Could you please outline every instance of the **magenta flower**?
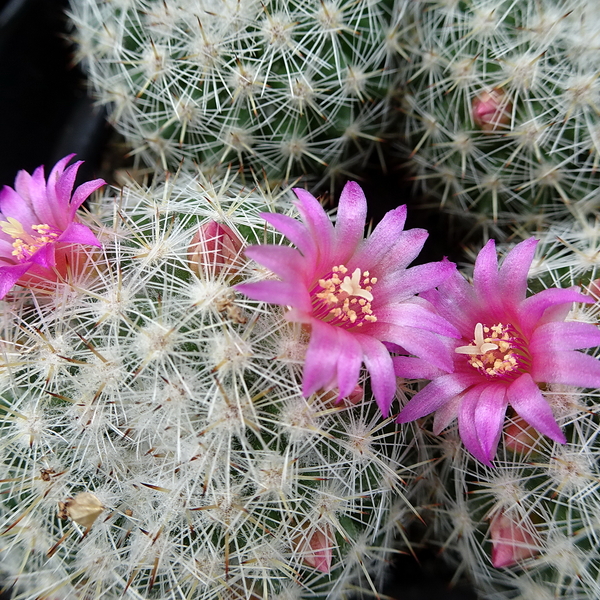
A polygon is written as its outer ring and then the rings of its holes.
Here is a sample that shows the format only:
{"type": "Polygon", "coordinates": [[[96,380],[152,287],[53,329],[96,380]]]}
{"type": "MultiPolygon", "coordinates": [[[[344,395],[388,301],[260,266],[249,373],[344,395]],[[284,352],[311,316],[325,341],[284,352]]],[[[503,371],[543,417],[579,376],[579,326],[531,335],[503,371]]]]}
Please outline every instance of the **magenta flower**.
{"type": "Polygon", "coordinates": [[[72,153],[60,160],[53,168],[46,183],[43,166],[38,167],[32,175],[21,169],[15,178],[15,189],[5,185],[0,194],[0,300],[16,284],[44,287],[47,282],[55,281],[67,273],[69,256],[73,244],[100,246],[100,242],[88,227],[77,221],[76,211],[91,193],[106,184],[101,178],[81,184],[71,195],[78,168],[83,163],[79,161],[64,169],[73,157],[72,153]]]}
{"type": "Polygon", "coordinates": [[[472,286],[456,271],[438,289],[424,293],[440,314],[457,327],[462,337],[454,350],[454,370],[449,375],[414,357],[396,357],[394,361],[397,376],[434,380],[414,396],[401,412],[398,421],[405,423],[435,412],[434,433],[438,434],[457,416],[459,433],[466,448],[481,462],[489,465],[495,454],[505,417],[506,407],[510,404],[520,417],[542,434],[559,443],[566,441],[539,386],[545,384],[561,384],[587,388],[600,386],[600,360],[574,350],[600,346],[600,331],[595,325],[579,322],[564,322],[573,302],[594,303],[593,299],[573,289],[550,288],[526,298],[527,274],[533,258],[537,241],[530,238],[509,251],[499,269],[494,240],[488,242],[476,259],[472,286]]]}
{"type": "Polygon", "coordinates": [[[364,361],[370,374],[373,394],[384,416],[388,415],[397,385],[391,356],[383,342],[399,345],[407,352],[450,371],[452,367],[451,346],[445,336],[457,336],[455,328],[437,315],[428,302],[415,296],[419,292],[433,288],[446,279],[456,267],[446,260],[407,268],[419,253],[428,235],[422,228],[403,231],[407,207],[401,207],[387,213],[368,239],[363,239],[367,207],[364,194],[356,183],[348,182],[341,195],[335,228],[316,198],[303,189],[295,189],[302,222],[280,214],[262,214],[263,218],[288,237],[298,248],[268,245],[248,247],[245,254],[277,274],[280,279],[238,285],[238,289],[253,299],[288,306],[287,319],[310,326],[311,333],[303,374],[303,394],[308,396],[317,391],[338,388],[338,399],[351,395],[358,383],[361,365],[364,361]]]}

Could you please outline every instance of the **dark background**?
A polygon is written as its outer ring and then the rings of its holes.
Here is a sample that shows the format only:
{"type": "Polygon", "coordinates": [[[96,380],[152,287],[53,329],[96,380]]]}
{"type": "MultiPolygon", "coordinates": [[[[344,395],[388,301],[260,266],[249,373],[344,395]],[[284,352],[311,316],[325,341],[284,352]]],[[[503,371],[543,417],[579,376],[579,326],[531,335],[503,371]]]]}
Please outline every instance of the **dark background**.
{"type": "Polygon", "coordinates": [[[18,169],[25,169],[30,172],[41,164],[45,165],[47,174],[56,161],[72,151],[87,162],[80,171],[82,180],[93,178],[98,168],[102,147],[110,129],[105,125],[101,110],[95,108],[87,96],[85,83],[80,71],[71,65],[71,53],[66,38],[65,0],[0,0],[0,185],[12,185],[18,169]]]}
{"type": "MultiPolygon", "coordinates": [[[[86,163],[80,170],[80,182],[102,175],[100,165],[112,130],[105,124],[103,111],[97,108],[87,96],[85,80],[79,69],[72,64],[72,50],[67,39],[66,0],[0,0],[0,185],[12,185],[19,168],[31,172],[41,164],[45,165],[47,174],[56,161],[74,151],[86,163]]],[[[384,593],[397,600],[475,600],[475,595],[464,585],[448,588],[453,573],[432,550],[418,552],[418,564],[412,556],[399,556],[395,562],[394,575],[384,593]]],[[[401,172],[393,170],[384,177],[378,171],[364,182],[367,197],[371,199],[370,211],[375,222],[389,209],[409,200],[410,184],[401,172]]],[[[419,211],[414,208],[409,226],[440,226],[442,217],[419,211]]],[[[434,244],[430,244],[422,257],[424,261],[441,259],[441,250],[434,244]]]]}

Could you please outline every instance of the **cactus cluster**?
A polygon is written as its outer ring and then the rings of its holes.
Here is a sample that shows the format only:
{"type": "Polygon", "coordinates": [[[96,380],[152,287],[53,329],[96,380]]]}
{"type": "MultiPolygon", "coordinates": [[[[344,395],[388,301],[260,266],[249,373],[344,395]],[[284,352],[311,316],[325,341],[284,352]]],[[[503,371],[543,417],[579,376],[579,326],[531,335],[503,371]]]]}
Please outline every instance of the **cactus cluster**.
{"type": "Polygon", "coordinates": [[[345,178],[358,165],[365,162],[387,132],[394,115],[390,101],[398,59],[395,43],[397,17],[392,2],[357,1],[235,0],[204,1],[122,0],[103,1],[89,0],[70,3],[78,58],[85,64],[93,92],[99,102],[110,106],[110,119],[147,164],[175,168],[185,158],[210,165],[231,164],[266,175],[269,179],[280,181],[303,175],[345,178]]]}
{"type": "Polygon", "coordinates": [[[2,306],[1,437],[0,492],[4,500],[0,513],[3,559],[0,566],[18,598],[254,598],[347,597],[364,587],[375,592],[393,550],[397,524],[405,523],[413,513],[405,496],[414,458],[405,434],[390,419],[381,420],[376,404],[361,394],[340,404],[326,391],[303,398],[299,376],[307,336],[300,327],[285,321],[280,310],[245,299],[231,287],[236,281],[265,277],[265,271],[241,256],[247,242],[282,240],[258,215],[259,210],[291,210],[285,192],[276,197],[226,181],[219,187],[183,173],[148,187],[128,188],[104,198],[92,212],[103,248],[88,251],[87,263],[45,292],[13,291],[2,306]],[[240,251],[233,257],[222,243],[224,264],[215,263],[215,239],[190,252],[189,246],[195,232],[216,219],[240,251]]]}
{"type": "Polygon", "coordinates": [[[145,168],[78,210],[105,181],[89,181],[72,191],[79,165],[64,157],[49,174],[21,172],[0,194],[0,575],[16,600],[287,600],[379,597],[392,555],[417,540],[440,548],[487,600],[577,600],[600,597],[600,349],[600,220],[600,86],[598,78],[600,20],[593,0],[71,0],[69,14],[77,59],[85,66],[94,95],[145,168]],[[502,241],[500,263],[494,240],[487,240],[475,261],[471,281],[448,260],[412,266],[429,233],[423,229],[405,229],[407,206],[391,209],[366,237],[367,201],[357,182],[345,183],[336,217],[305,189],[289,190],[297,178],[306,189],[329,181],[331,190],[365,165],[397,131],[420,194],[502,241]]]}
{"type": "MultiPolygon", "coordinates": [[[[482,598],[493,600],[537,600],[594,598],[600,596],[599,512],[600,506],[600,455],[599,390],[551,384],[543,392],[567,438],[566,445],[557,444],[540,435],[513,412],[505,422],[497,456],[491,468],[475,460],[465,451],[455,430],[449,430],[442,438],[424,434],[422,444],[427,446],[435,460],[424,472],[420,508],[429,525],[425,538],[445,551],[445,555],[457,568],[457,574],[465,573],[471,578],[482,598]]],[[[597,247],[598,223],[580,218],[580,223],[570,222],[571,231],[564,225],[549,231],[539,245],[536,259],[531,270],[530,287],[534,292],[552,286],[581,286],[598,300],[600,293],[597,283],[600,260],[597,247]],[[571,236],[559,242],[561,234],[571,236]]],[[[597,324],[599,304],[583,307],[574,305],[567,320],[597,324]]],[[[598,357],[598,348],[590,353],[598,357]]]]}
{"type": "Polygon", "coordinates": [[[519,222],[534,230],[542,217],[568,217],[574,209],[591,212],[600,205],[599,189],[600,125],[598,109],[600,98],[597,71],[600,49],[597,42],[600,31],[597,4],[592,0],[516,2],[512,0],[418,0],[409,3],[410,16],[399,38],[409,60],[404,63],[402,109],[405,113],[401,147],[421,193],[438,198],[442,205],[454,212],[470,211],[474,220],[498,237],[502,230],[495,226],[519,222]]]}

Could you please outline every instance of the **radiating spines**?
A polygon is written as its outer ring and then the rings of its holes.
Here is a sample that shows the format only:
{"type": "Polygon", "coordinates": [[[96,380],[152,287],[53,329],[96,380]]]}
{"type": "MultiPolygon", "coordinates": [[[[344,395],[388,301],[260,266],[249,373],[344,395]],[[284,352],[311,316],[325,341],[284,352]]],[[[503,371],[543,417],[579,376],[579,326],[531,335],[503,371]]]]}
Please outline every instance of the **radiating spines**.
{"type": "Polygon", "coordinates": [[[509,226],[522,215],[570,214],[574,204],[592,212],[598,205],[598,125],[595,105],[599,94],[593,64],[598,45],[581,43],[600,28],[593,2],[575,0],[558,5],[549,1],[516,4],[511,0],[443,4],[425,1],[410,3],[408,23],[399,42],[410,59],[403,66],[403,108],[406,118],[402,132],[404,155],[414,171],[415,185],[453,211],[470,211],[476,223],[480,214],[495,225],[509,226]]]}
{"type": "Polygon", "coordinates": [[[233,164],[258,173],[264,171],[271,180],[291,180],[300,175],[346,176],[362,165],[387,134],[394,115],[391,105],[398,54],[394,40],[400,17],[389,2],[375,3],[363,0],[357,3],[277,1],[264,4],[251,0],[220,3],[218,12],[210,2],[191,3],[186,0],[142,1],[122,3],[72,2],[71,12],[78,57],[86,66],[94,92],[99,101],[110,106],[112,121],[146,163],[175,167],[185,158],[212,164],[233,164]]]}

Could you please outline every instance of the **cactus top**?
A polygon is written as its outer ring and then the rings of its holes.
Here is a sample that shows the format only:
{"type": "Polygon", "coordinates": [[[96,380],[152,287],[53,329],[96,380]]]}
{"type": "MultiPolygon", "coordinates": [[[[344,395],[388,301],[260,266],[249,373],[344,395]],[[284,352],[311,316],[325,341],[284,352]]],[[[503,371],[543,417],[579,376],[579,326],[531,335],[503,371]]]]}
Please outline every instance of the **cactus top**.
{"type": "Polygon", "coordinates": [[[365,196],[357,183],[348,182],[341,195],[335,228],[318,200],[303,189],[295,189],[302,223],[285,215],[264,214],[264,218],[296,244],[297,249],[278,246],[251,246],[245,253],[274,272],[280,279],[239,285],[238,289],[254,299],[288,306],[287,319],[310,326],[311,335],[304,366],[303,393],[307,396],[320,389],[337,388],[339,398],[349,395],[357,384],[363,360],[369,372],[374,396],[384,416],[388,415],[396,386],[392,360],[384,341],[394,344],[442,369],[450,369],[452,364],[451,352],[438,350],[447,347],[444,336],[457,336],[456,329],[437,315],[427,301],[416,297],[417,293],[434,288],[456,269],[452,263],[444,261],[407,268],[419,253],[428,234],[422,229],[405,230],[406,206],[388,212],[368,239],[363,239],[367,207],[365,196]]]}
{"type": "Polygon", "coordinates": [[[407,422],[435,412],[434,433],[439,433],[457,416],[461,438],[467,449],[481,462],[489,464],[495,455],[507,406],[511,405],[520,417],[541,433],[562,444],[566,441],[538,384],[560,384],[582,387],[600,387],[600,360],[574,350],[600,346],[600,329],[591,323],[564,322],[573,302],[594,303],[593,299],[573,289],[550,288],[527,298],[527,275],[533,259],[537,241],[531,238],[519,244],[507,254],[499,269],[494,241],[490,240],[479,254],[475,264],[473,286],[456,271],[436,289],[423,294],[447,320],[457,327],[462,337],[454,350],[454,370],[450,374],[435,370],[418,359],[407,357],[394,357],[396,375],[425,378],[434,380],[411,399],[399,416],[399,422],[407,422]]]}

